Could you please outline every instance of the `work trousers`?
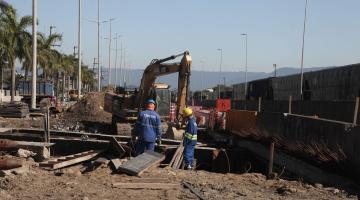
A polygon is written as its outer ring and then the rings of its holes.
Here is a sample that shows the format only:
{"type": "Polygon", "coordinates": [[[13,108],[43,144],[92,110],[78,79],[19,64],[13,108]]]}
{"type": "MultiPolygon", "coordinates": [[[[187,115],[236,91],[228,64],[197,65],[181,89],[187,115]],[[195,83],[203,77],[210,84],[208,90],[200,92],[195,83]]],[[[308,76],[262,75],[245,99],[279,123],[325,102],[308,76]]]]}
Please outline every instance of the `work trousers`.
{"type": "Polygon", "coordinates": [[[138,140],[136,146],[136,155],[140,155],[140,154],[144,153],[145,150],[150,151],[154,151],[155,147],[155,142],[147,142],[143,140],[138,140]]]}
{"type": "Polygon", "coordinates": [[[189,166],[189,165],[193,167],[192,164],[193,166],[194,157],[194,153],[195,145],[189,144],[187,145],[185,145],[183,154],[184,156],[184,158],[185,166],[189,166]]]}

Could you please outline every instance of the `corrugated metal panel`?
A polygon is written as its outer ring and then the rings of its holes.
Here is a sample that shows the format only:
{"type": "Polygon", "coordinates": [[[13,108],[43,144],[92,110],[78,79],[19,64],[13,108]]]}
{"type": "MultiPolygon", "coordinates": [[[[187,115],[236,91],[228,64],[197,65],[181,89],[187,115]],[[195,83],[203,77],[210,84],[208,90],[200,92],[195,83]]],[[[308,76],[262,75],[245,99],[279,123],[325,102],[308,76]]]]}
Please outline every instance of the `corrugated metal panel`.
{"type": "Polygon", "coordinates": [[[246,136],[250,134],[256,129],[256,118],[257,112],[255,111],[234,110],[229,110],[226,114],[226,129],[238,135],[242,136],[246,136]]]}

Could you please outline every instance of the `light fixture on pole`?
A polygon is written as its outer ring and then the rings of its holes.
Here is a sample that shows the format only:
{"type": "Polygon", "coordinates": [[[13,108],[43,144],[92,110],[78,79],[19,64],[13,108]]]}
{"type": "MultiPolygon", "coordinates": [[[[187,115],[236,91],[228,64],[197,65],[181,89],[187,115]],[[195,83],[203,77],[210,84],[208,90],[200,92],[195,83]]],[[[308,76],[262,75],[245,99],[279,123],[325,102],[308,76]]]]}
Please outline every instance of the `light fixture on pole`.
{"type": "Polygon", "coordinates": [[[50,29],[50,33],[49,34],[51,37],[52,33],[52,29],[55,29],[56,27],[57,26],[52,26],[51,24],[50,29]]]}
{"type": "Polygon", "coordinates": [[[303,26],[302,43],[302,48],[301,61],[300,84],[300,98],[303,99],[303,66],[304,52],[305,36],[306,28],[307,12],[307,6],[308,0],[305,0],[304,18],[303,26]]]}
{"type": "Polygon", "coordinates": [[[222,65],[222,57],[223,55],[222,50],[223,49],[219,48],[216,50],[220,51],[220,63],[219,76],[218,91],[218,99],[220,99],[221,95],[221,90],[220,92],[221,87],[220,89],[221,79],[222,65]]]}
{"type": "Polygon", "coordinates": [[[247,99],[247,83],[248,85],[247,74],[248,71],[247,66],[247,42],[248,34],[246,33],[244,33],[240,35],[245,36],[245,55],[246,53],[245,58],[245,99],[247,99]]]}

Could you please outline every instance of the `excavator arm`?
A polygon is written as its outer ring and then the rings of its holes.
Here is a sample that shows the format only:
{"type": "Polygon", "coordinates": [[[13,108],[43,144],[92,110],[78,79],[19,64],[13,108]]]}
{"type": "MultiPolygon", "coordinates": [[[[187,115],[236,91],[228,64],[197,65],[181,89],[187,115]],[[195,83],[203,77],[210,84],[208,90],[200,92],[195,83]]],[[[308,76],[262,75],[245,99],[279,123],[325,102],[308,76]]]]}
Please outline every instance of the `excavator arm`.
{"type": "Polygon", "coordinates": [[[191,67],[192,60],[190,55],[188,51],[183,52],[185,53],[171,56],[167,58],[158,60],[159,59],[154,59],[150,64],[144,71],[143,75],[139,89],[139,92],[137,96],[137,104],[139,109],[143,108],[143,104],[145,100],[149,98],[151,88],[153,88],[155,81],[158,77],[163,76],[174,73],[178,73],[178,82],[177,105],[177,118],[178,120],[182,112],[186,105],[186,100],[188,95],[191,67]],[[174,59],[180,56],[182,56],[181,63],[163,63],[174,59]]]}

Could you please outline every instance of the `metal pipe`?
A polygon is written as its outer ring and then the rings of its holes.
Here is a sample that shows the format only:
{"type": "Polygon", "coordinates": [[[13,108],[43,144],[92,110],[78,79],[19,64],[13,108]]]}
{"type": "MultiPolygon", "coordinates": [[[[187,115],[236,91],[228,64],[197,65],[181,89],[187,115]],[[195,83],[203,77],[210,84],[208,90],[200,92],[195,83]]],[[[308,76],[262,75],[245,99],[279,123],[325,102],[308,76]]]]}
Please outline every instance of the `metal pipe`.
{"type": "Polygon", "coordinates": [[[0,151],[4,151],[15,150],[19,148],[19,146],[17,142],[12,140],[2,139],[0,139],[0,151]]]}
{"type": "Polygon", "coordinates": [[[0,159],[0,170],[7,170],[20,167],[22,166],[22,162],[19,160],[14,159],[5,157],[6,156],[1,156],[0,159]]]}
{"type": "Polygon", "coordinates": [[[32,109],[36,109],[36,95],[37,69],[37,0],[33,0],[32,11],[32,16],[33,14],[32,21],[32,33],[33,37],[32,42],[32,62],[32,88],[31,103],[31,107],[32,109]]]}

